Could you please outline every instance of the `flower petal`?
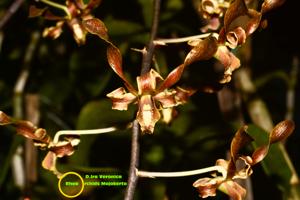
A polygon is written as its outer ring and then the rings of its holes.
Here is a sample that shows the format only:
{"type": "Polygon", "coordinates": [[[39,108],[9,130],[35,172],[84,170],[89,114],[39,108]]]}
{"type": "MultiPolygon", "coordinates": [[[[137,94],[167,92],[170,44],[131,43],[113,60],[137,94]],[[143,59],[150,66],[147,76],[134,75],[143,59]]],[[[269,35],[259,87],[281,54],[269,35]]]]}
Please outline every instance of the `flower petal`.
{"type": "Polygon", "coordinates": [[[62,31],[62,27],[64,23],[64,21],[58,21],[56,24],[56,26],[48,27],[50,28],[45,28],[42,35],[44,36],[42,37],[49,37],[53,39],[55,39],[59,37],[61,35],[62,31]]]}
{"type": "Polygon", "coordinates": [[[233,21],[237,18],[242,15],[246,15],[248,11],[247,7],[244,1],[245,0],[234,0],[233,3],[231,3],[225,14],[224,19],[224,27],[226,34],[228,31],[229,27],[233,21]]]}
{"type": "Polygon", "coordinates": [[[184,64],[182,64],[180,65],[171,71],[166,78],[159,87],[158,86],[157,92],[160,92],[166,89],[171,87],[172,86],[177,82],[178,82],[181,77],[182,74],[186,65],[184,64]]]}
{"type": "Polygon", "coordinates": [[[177,105],[183,104],[187,102],[190,96],[194,94],[197,91],[193,89],[184,89],[180,87],[178,87],[174,90],[176,91],[175,98],[177,105]]]}
{"type": "Polygon", "coordinates": [[[2,111],[0,111],[0,125],[5,125],[13,123],[12,122],[11,118],[2,111]]]}
{"type": "Polygon", "coordinates": [[[246,132],[248,126],[245,125],[238,129],[238,130],[235,134],[235,135],[231,142],[230,152],[231,154],[231,158],[233,159],[234,163],[239,157],[240,150],[247,145],[252,141],[253,141],[252,137],[249,136],[246,132]]]}
{"type": "Polygon", "coordinates": [[[282,5],[285,1],[286,0],[264,0],[264,2],[263,2],[261,10],[262,10],[262,13],[265,13],[282,5]]]}
{"type": "Polygon", "coordinates": [[[112,109],[121,110],[126,110],[128,109],[128,105],[133,102],[136,98],[136,96],[131,93],[127,93],[123,87],[121,87],[117,89],[106,95],[107,97],[111,98],[113,105],[112,104],[112,109]]]}
{"type": "Polygon", "coordinates": [[[38,8],[34,5],[30,5],[29,10],[29,18],[37,17],[43,15],[43,14],[47,8],[46,7],[44,8],[38,8]]]}
{"type": "Polygon", "coordinates": [[[270,134],[270,144],[280,141],[284,140],[285,139],[294,131],[295,127],[295,125],[293,121],[289,120],[285,120],[280,122],[273,128],[273,129],[270,134]]]}
{"type": "Polygon", "coordinates": [[[160,114],[157,108],[156,107],[155,103],[151,96],[152,95],[143,95],[139,100],[139,108],[137,114],[137,119],[141,127],[142,132],[153,133],[156,122],[161,118],[160,114]]]}
{"type": "Polygon", "coordinates": [[[206,60],[210,59],[214,55],[217,50],[218,45],[217,44],[217,40],[215,37],[211,36],[207,38],[198,42],[198,46],[197,44],[188,54],[185,59],[184,63],[185,65],[189,65],[194,62],[202,60],[206,60]]]}
{"type": "Polygon", "coordinates": [[[49,151],[42,162],[42,166],[43,168],[53,172],[58,178],[61,177],[62,173],[61,173],[57,170],[56,165],[57,156],[53,152],[49,151]]]}
{"type": "Polygon", "coordinates": [[[71,142],[64,141],[60,141],[56,144],[53,144],[49,145],[49,150],[53,152],[56,156],[62,158],[60,157],[69,156],[73,154],[75,150],[71,143],[71,142]]]}
{"type": "Polygon", "coordinates": [[[79,21],[79,20],[75,18],[73,19],[69,22],[68,23],[71,28],[73,32],[73,36],[75,40],[78,45],[82,45],[85,44],[86,38],[86,33],[87,33],[82,25],[79,21]]]}
{"type": "Polygon", "coordinates": [[[229,41],[230,47],[230,48],[234,49],[235,48],[239,45],[240,45],[246,42],[246,33],[244,29],[240,27],[238,27],[233,30],[228,32],[226,36],[227,38],[228,43],[229,41]]]}
{"type": "Polygon", "coordinates": [[[233,199],[231,200],[241,200],[245,198],[246,194],[246,190],[241,186],[237,183],[233,181],[227,181],[223,183],[222,183],[219,188],[220,190],[228,195],[233,199]]]}
{"type": "Polygon", "coordinates": [[[142,75],[137,77],[138,94],[140,95],[143,94],[150,94],[154,92],[156,88],[157,82],[161,82],[163,79],[155,70],[151,69],[150,71],[142,75]]]}
{"type": "Polygon", "coordinates": [[[176,110],[173,108],[162,108],[161,112],[162,116],[162,121],[167,124],[169,124],[172,120],[177,114],[176,110]]]}
{"type": "Polygon", "coordinates": [[[217,177],[215,178],[203,178],[199,179],[193,183],[193,187],[197,188],[199,193],[199,196],[202,198],[206,198],[212,196],[216,196],[216,190],[219,186],[225,179],[224,179],[221,177],[217,177]]]}
{"type": "Polygon", "coordinates": [[[108,31],[105,25],[100,19],[96,18],[91,18],[93,19],[88,19],[83,21],[82,23],[84,27],[89,33],[94,34],[98,36],[102,39],[110,43],[108,40],[109,40],[108,33],[108,31]]]}
{"type": "Polygon", "coordinates": [[[226,46],[219,46],[219,47],[215,55],[213,56],[217,59],[224,65],[224,73],[223,80],[222,78],[219,82],[223,84],[231,81],[231,76],[233,71],[240,67],[240,61],[234,54],[230,52],[226,46]]]}
{"type": "Polygon", "coordinates": [[[176,91],[174,90],[164,90],[164,91],[157,94],[153,97],[153,98],[161,103],[163,109],[164,108],[168,108],[172,107],[177,106],[177,103],[175,97],[176,91]]]}
{"type": "Polygon", "coordinates": [[[118,48],[113,45],[109,45],[107,49],[107,56],[108,62],[110,66],[119,77],[123,80],[125,85],[130,92],[134,94],[136,94],[137,93],[133,86],[128,82],[123,72],[122,63],[122,57],[120,52],[118,48]]]}

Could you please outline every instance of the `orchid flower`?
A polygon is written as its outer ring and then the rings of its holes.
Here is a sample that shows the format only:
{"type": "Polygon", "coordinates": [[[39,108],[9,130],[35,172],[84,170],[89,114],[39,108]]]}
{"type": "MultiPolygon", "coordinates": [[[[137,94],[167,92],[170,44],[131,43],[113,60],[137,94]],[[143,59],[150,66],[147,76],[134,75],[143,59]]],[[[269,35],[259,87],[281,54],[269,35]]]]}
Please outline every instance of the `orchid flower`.
{"type": "Polygon", "coordinates": [[[163,115],[170,115],[172,108],[186,102],[189,96],[193,95],[194,90],[185,89],[178,87],[170,89],[180,78],[183,72],[185,65],[180,65],[173,70],[167,77],[165,80],[156,71],[152,69],[148,72],[136,78],[137,84],[137,89],[127,80],[123,72],[122,65],[122,58],[119,49],[112,45],[107,48],[107,55],[109,64],[115,72],[124,82],[126,89],[121,87],[106,95],[112,100],[112,108],[118,110],[127,110],[129,104],[134,103],[138,103],[137,119],[141,127],[142,132],[153,133],[155,125],[161,117],[161,110],[163,115]]]}
{"type": "Polygon", "coordinates": [[[57,21],[55,26],[52,26],[44,29],[43,34],[44,37],[49,37],[53,39],[57,38],[61,35],[63,26],[65,24],[69,26],[73,33],[73,36],[77,44],[81,45],[85,43],[86,39],[86,35],[88,31],[85,26],[88,23],[95,21],[99,24],[101,24],[103,31],[108,32],[104,24],[100,19],[96,18],[91,15],[91,11],[95,8],[100,4],[101,0],[90,0],[86,5],[83,0],[66,0],[66,6],[55,3],[48,0],[39,0],[46,4],[54,7],[63,9],[67,15],[66,17],[58,16],[50,12],[49,8],[38,8],[32,5],[29,12],[29,17],[33,17],[42,16],[46,19],[49,20],[57,21]]]}
{"type": "Polygon", "coordinates": [[[245,155],[240,155],[241,149],[251,142],[256,140],[247,132],[248,126],[244,126],[239,129],[236,133],[231,143],[230,160],[218,159],[215,165],[223,168],[221,176],[217,176],[216,174],[212,174],[213,177],[209,177],[201,178],[194,182],[193,186],[197,188],[199,193],[199,196],[203,198],[216,195],[216,190],[218,189],[227,194],[234,200],[242,200],[246,194],[246,190],[235,181],[237,179],[245,179],[249,177],[253,172],[252,167],[256,164],[260,162],[265,158],[268,153],[270,145],[283,140],[287,138],[293,131],[295,127],[294,123],[289,120],[284,120],[276,125],[268,136],[267,140],[260,144],[254,151],[251,156],[245,155]]]}

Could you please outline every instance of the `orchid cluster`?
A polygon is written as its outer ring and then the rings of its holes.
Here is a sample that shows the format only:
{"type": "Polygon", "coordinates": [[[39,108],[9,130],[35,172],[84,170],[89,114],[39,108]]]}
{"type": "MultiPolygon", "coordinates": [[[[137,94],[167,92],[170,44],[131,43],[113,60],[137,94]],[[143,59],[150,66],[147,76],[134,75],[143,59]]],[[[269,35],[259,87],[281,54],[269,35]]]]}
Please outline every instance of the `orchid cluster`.
{"type": "Polygon", "coordinates": [[[42,128],[37,127],[29,121],[19,120],[12,118],[4,113],[5,112],[0,111],[0,125],[11,125],[15,127],[17,134],[21,135],[32,140],[33,140],[35,146],[39,147],[40,149],[48,151],[41,165],[46,169],[52,171],[59,178],[62,174],[57,170],[56,165],[57,158],[60,158],[66,156],[71,156],[74,152],[76,147],[80,142],[79,138],[73,135],[69,135],[60,141],[55,141],[48,135],[46,130],[42,128]]]}
{"type": "MultiPolygon", "coordinates": [[[[203,60],[207,60],[214,58],[224,66],[224,75],[218,82],[222,84],[230,82],[233,71],[240,67],[240,60],[230,51],[245,43],[247,38],[260,27],[266,27],[267,21],[263,19],[263,15],[273,9],[283,4],[284,0],[265,0],[261,6],[260,11],[250,8],[251,1],[243,0],[235,0],[231,1],[221,0],[203,0],[199,2],[199,11],[203,18],[208,20],[208,24],[200,29],[204,32],[205,39],[201,39],[204,35],[195,36],[187,37],[188,43],[192,48],[185,60],[186,65],[203,60]],[[208,32],[211,31],[218,31],[218,33],[214,32],[208,32]]],[[[157,44],[165,44],[169,42],[168,39],[156,40],[157,44]]],[[[181,42],[186,40],[173,39],[171,43],[181,42]]]]}
{"type": "Polygon", "coordinates": [[[219,171],[221,172],[221,176],[217,176],[216,174],[212,174],[212,178],[204,177],[206,178],[201,178],[194,182],[193,186],[197,188],[199,193],[199,196],[203,198],[216,195],[216,190],[218,189],[223,192],[227,194],[234,200],[242,200],[246,194],[246,190],[242,186],[238,184],[235,180],[240,179],[247,179],[253,172],[252,167],[256,164],[260,162],[265,158],[268,153],[270,145],[284,140],[292,133],[295,127],[294,123],[288,119],[277,124],[273,129],[268,136],[268,139],[258,144],[256,148],[253,152],[251,156],[241,154],[241,150],[247,145],[252,142],[259,143],[257,139],[251,133],[247,131],[248,127],[246,126],[241,127],[236,133],[231,143],[230,156],[230,160],[218,159],[215,164],[223,169],[219,171]]]}
{"type": "Polygon", "coordinates": [[[62,5],[46,0],[40,0],[46,5],[58,8],[63,9],[67,16],[59,16],[54,14],[50,11],[49,7],[39,8],[34,5],[31,6],[29,12],[29,17],[33,17],[42,16],[46,19],[56,21],[56,25],[51,27],[46,28],[43,32],[43,37],[49,37],[53,39],[57,38],[61,35],[63,26],[65,23],[72,30],[75,41],[80,45],[85,44],[86,40],[86,35],[88,31],[85,28],[85,24],[91,21],[97,21],[102,24],[103,27],[105,27],[103,22],[99,19],[94,17],[90,12],[97,7],[101,2],[101,0],[92,0],[85,4],[83,0],[66,0],[66,6],[62,5]]]}

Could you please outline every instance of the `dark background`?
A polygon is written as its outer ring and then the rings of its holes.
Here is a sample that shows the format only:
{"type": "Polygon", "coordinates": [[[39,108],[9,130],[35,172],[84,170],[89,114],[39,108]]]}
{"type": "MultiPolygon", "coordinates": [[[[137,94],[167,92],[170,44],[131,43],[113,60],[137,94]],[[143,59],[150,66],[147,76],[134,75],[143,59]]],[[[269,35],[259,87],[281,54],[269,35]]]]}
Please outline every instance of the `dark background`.
{"type": "MultiPolygon", "coordinates": [[[[63,34],[56,40],[42,37],[32,60],[29,79],[25,89],[25,93],[39,94],[41,118],[39,127],[45,127],[51,136],[60,129],[85,129],[100,128],[122,123],[126,124],[134,118],[135,107],[131,106],[129,112],[110,111],[111,104],[105,95],[123,84],[107,65],[106,58],[106,44],[95,36],[88,35],[86,45],[78,46],[72,37],[71,31],[65,25],[63,34]]],[[[143,135],[140,142],[141,147],[140,168],[151,171],[178,171],[196,169],[213,165],[217,159],[225,157],[236,128],[232,121],[225,118],[220,110],[217,95],[197,92],[188,104],[178,107],[179,116],[168,126],[158,122],[154,135],[143,135]]],[[[291,71],[293,57],[299,58],[299,1],[287,0],[283,6],[269,13],[265,17],[269,23],[266,29],[256,31],[251,37],[252,43],[251,72],[254,80],[261,80],[276,71],[287,73],[291,71]]],[[[94,12],[95,16],[103,20],[108,28],[111,39],[122,51],[124,69],[133,83],[139,73],[141,64],[141,54],[130,50],[130,48],[142,48],[148,41],[151,18],[147,12],[151,11],[151,1],[104,1],[94,12]]],[[[29,5],[35,1],[26,1],[19,11],[14,15],[2,30],[4,36],[0,54],[0,110],[12,115],[13,111],[13,89],[23,65],[23,58],[33,30],[41,32],[46,27],[55,24],[40,18],[27,18],[29,5]]],[[[115,133],[81,138],[81,144],[73,156],[59,160],[59,168],[63,171],[75,170],[83,174],[94,170],[101,172],[106,170],[121,173],[126,178],[129,164],[131,134],[129,130],[122,130],[115,133]]],[[[191,1],[162,1],[161,18],[158,33],[160,38],[179,37],[200,34],[201,21],[191,1]]],[[[164,195],[171,199],[198,199],[198,194],[192,184],[199,176],[182,178],[158,179],[139,179],[136,199],[163,199],[164,195]]],[[[265,101],[275,123],[283,120],[286,112],[285,102],[287,88],[285,82],[278,78],[272,78],[257,89],[257,94],[265,101]]],[[[275,179],[266,175],[263,168],[259,165],[254,167],[254,173],[252,177],[254,199],[282,199],[282,191],[277,188],[275,179]]],[[[169,71],[181,63],[188,50],[187,44],[158,47],[156,54],[162,75],[165,77],[169,71]]],[[[31,187],[32,199],[61,199],[57,189],[57,179],[38,164],[38,181],[31,187]]],[[[294,117],[296,130],[286,143],[286,147],[298,173],[300,173],[300,160],[299,153],[300,135],[299,130],[300,118],[299,97],[299,81],[295,87],[296,95],[294,117]]],[[[193,86],[207,82],[214,77],[209,67],[212,63],[206,62],[195,66],[185,73],[180,83],[193,86]]],[[[0,170],[9,160],[8,152],[12,150],[12,142],[16,136],[13,128],[0,127],[0,170]]],[[[85,191],[80,199],[123,199],[124,188],[96,188],[95,190],[85,191]]],[[[14,185],[11,169],[5,174],[1,173],[4,179],[0,186],[0,199],[18,199],[23,193],[14,185]]],[[[1,17],[12,1],[4,0],[0,2],[0,15],[1,17]]],[[[39,150],[38,163],[42,161],[45,152],[39,150]]],[[[215,199],[223,199],[228,197],[219,192],[215,199]]],[[[232,82],[229,87],[235,87],[232,82]]]]}

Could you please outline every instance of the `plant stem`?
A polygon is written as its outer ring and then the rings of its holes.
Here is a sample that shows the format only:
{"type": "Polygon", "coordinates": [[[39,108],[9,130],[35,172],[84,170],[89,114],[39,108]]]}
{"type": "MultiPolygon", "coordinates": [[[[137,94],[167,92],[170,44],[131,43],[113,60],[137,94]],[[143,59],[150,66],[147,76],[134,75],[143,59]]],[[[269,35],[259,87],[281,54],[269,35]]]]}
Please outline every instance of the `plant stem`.
{"type": "Polygon", "coordinates": [[[139,143],[138,141],[140,132],[140,128],[139,124],[137,120],[134,120],[132,130],[132,135],[131,152],[131,156],[129,174],[128,181],[128,185],[126,189],[125,198],[123,199],[128,200],[132,200],[135,192],[135,190],[137,183],[138,177],[136,173],[136,169],[138,168],[139,158],[139,143]]]}
{"type": "MultiPolygon", "coordinates": [[[[139,144],[138,137],[140,132],[140,128],[139,124],[137,120],[134,120],[132,130],[132,137],[131,156],[129,173],[128,182],[128,186],[127,186],[124,199],[127,200],[132,200],[134,196],[136,185],[137,185],[138,177],[136,173],[136,169],[138,168],[139,158],[139,144]]],[[[149,72],[151,68],[152,60],[155,46],[154,41],[157,32],[159,17],[161,0],[154,0],[154,8],[152,26],[150,35],[150,39],[146,49],[143,50],[143,57],[141,71],[141,75],[145,74],[149,72]]]]}
{"type": "Polygon", "coordinates": [[[24,0],[15,0],[8,9],[5,14],[2,18],[0,22],[0,30],[2,29],[9,20],[16,12],[20,7],[23,4],[24,0]]]}
{"type": "Polygon", "coordinates": [[[63,135],[84,135],[99,134],[112,132],[117,130],[117,128],[115,127],[110,127],[106,128],[97,129],[83,130],[62,130],[57,132],[54,137],[53,142],[55,144],[57,144],[59,140],[59,137],[63,135]]]}
{"type": "Polygon", "coordinates": [[[59,9],[63,10],[66,14],[68,19],[71,19],[72,18],[71,14],[66,6],[53,2],[49,0],[38,0],[46,4],[59,9]]]}
{"type": "Polygon", "coordinates": [[[151,67],[152,61],[155,45],[154,40],[156,36],[157,32],[159,19],[160,9],[160,4],[161,4],[160,0],[154,0],[154,11],[152,25],[151,31],[150,38],[148,45],[144,54],[143,55],[142,67],[141,71],[141,75],[142,75],[150,71],[151,67]]]}
{"type": "Polygon", "coordinates": [[[207,33],[203,34],[191,36],[179,38],[163,39],[154,40],[154,44],[157,45],[166,45],[168,43],[178,43],[187,42],[191,40],[201,39],[209,37],[211,35],[215,37],[218,37],[218,34],[216,33],[207,33]]]}
{"type": "Polygon", "coordinates": [[[206,173],[216,171],[220,172],[225,177],[227,172],[226,171],[223,167],[219,166],[213,166],[209,167],[195,170],[188,171],[174,172],[158,172],[140,171],[136,170],[136,172],[137,176],[142,177],[154,178],[159,177],[178,177],[191,176],[206,173]]]}

